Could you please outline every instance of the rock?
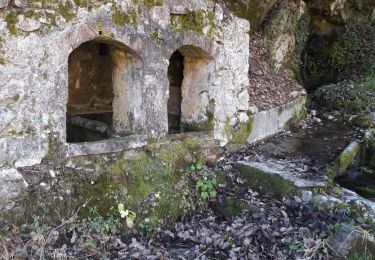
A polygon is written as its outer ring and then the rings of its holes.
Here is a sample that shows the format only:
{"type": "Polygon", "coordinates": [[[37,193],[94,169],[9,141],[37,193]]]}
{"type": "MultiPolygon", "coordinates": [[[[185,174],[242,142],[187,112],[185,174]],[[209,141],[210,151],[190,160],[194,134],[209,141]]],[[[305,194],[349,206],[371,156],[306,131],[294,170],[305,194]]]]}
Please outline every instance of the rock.
{"type": "Polygon", "coordinates": [[[328,173],[334,177],[340,176],[344,174],[349,166],[352,164],[360,150],[360,145],[359,143],[355,141],[350,144],[336,159],[328,169],[328,173]]]}
{"type": "Polygon", "coordinates": [[[0,132],[5,129],[10,122],[14,119],[16,115],[13,111],[8,109],[0,108],[0,132]]]}
{"type": "Polygon", "coordinates": [[[23,8],[27,7],[28,4],[26,0],[14,0],[14,5],[20,8],[23,8]]]}
{"type": "Polygon", "coordinates": [[[15,204],[15,200],[28,186],[22,175],[15,169],[0,169],[0,211],[4,211],[13,208],[15,204]]]}
{"type": "Polygon", "coordinates": [[[8,6],[10,2],[10,0],[0,0],[0,8],[4,8],[8,6]]]}
{"type": "Polygon", "coordinates": [[[77,126],[94,131],[94,132],[105,133],[107,132],[109,128],[108,125],[102,122],[95,120],[84,118],[79,116],[76,116],[68,118],[68,123],[77,126]]]}
{"type": "Polygon", "coordinates": [[[311,114],[312,117],[316,117],[317,115],[317,111],[315,110],[311,110],[310,114],[311,114]]]}
{"type": "Polygon", "coordinates": [[[302,196],[301,197],[304,202],[310,202],[313,198],[313,194],[312,192],[307,190],[303,190],[302,192],[302,196]]]}
{"type": "Polygon", "coordinates": [[[372,114],[354,116],[349,119],[350,123],[361,128],[365,128],[366,129],[375,126],[375,117],[374,113],[370,113],[372,114]]]}
{"type": "Polygon", "coordinates": [[[319,118],[315,117],[313,119],[314,122],[318,123],[318,124],[322,122],[323,121],[319,118]]]}
{"type": "Polygon", "coordinates": [[[298,91],[294,91],[290,93],[289,93],[288,97],[294,99],[298,97],[299,96],[299,92],[298,91]]]}
{"type": "Polygon", "coordinates": [[[365,163],[366,164],[373,168],[375,168],[375,129],[370,129],[369,131],[368,129],[365,135],[365,139],[364,143],[365,147],[364,152],[363,159],[365,163]]]}
{"type": "Polygon", "coordinates": [[[290,168],[286,166],[274,163],[268,162],[262,162],[240,161],[235,164],[235,168],[239,171],[240,176],[248,181],[247,184],[249,188],[257,191],[261,193],[269,193],[277,195],[275,196],[292,194],[301,189],[309,187],[320,187],[325,185],[324,182],[316,181],[312,181],[296,177],[290,168]]]}
{"type": "MultiPolygon", "coordinates": [[[[371,112],[370,114],[369,112],[369,115],[372,119],[374,126],[375,124],[375,112],[371,112]]],[[[375,9],[374,8],[374,10],[375,10],[375,9]]]]}
{"type": "Polygon", "coordinates": [[[375,255],[375,241],[374,237],[362,229],[351,226],[343,223],[335,233],[328,238],[327,243],[334,253],[338,256],[346,259],[350,258],[367,259],[374,259],[375,255]]]}
{"type": "Polygon", "coordinates": [[[251,105],[249,108],[249,112],[252,114],[254,114],[258,113],[259,110],[258,109],[255,105],[251,105]]]}
{"type": "Polygon", "coordinates": [[[25,17],[21,15],[18,16],[19,21],[16,26],[19,29],[28,32],[36,31],[36,30],[40,29],[41,25],[42,24],[38,21],[32,18],[25,17]]]}

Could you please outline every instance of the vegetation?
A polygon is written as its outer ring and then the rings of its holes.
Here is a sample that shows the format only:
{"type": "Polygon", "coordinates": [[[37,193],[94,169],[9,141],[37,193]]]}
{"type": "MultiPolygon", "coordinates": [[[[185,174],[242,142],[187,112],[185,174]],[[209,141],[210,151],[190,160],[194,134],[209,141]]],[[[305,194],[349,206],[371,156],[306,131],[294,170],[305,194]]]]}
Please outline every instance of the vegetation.
{"type": "Polygon", "coordinates": [[[367,74],[359,80],[355,81],[347,81],[347,80],[334,84],[323,86],[318,89],[314,94],[314,97],[320,105],[324,106],[332,110],[341,110],[348,113],[367,111],[373,111],[375,108],[375,63],[373,63],[368,70],[367,74]]]}
{"type": "Polygon", "coordinates": [[[10,34],[15,35],[17,34],[17,30],[16,25],[18,22],[18,20],[17,13],[13,12],[11,12],[6,15],[5,20],[7,24],[7,28],[8,28],[10,34]]]}
{"type": "MultiPolygon", "coordinates": [[[[364,79],[359,78],[363,75],[370,75],[374,81],[373,66],[374,68],[375,51],[373,47],[375,40],[375,23],[362,22],[351,20],[345,26],[341,33],[340,31],[327,35],[314,35],[310,38],[310,42],[305,51],[304,64],[304,72],[305,82],[310,88],[314,88],[318,86],[343,81],[337,88],[350,88],[348,81],[353,81],[357,85],[361,83],[364,79]]],[[[371,85],[371,82],[366,83],[371,85]]]]}
{"type": "Polygon", "coordinates": [[[215,28],[214,13],[209,11],[201,10],[196,10],[192,11],[188,11],[186,14],[180,15],[171,15],[172,24],[172,28],[178,32],[183,31],[187,31],[191,30],[196,32],[201,35],[205,35],[205,29],[208,28],[208,35],[212,37],[213,29],[215,28]]]}

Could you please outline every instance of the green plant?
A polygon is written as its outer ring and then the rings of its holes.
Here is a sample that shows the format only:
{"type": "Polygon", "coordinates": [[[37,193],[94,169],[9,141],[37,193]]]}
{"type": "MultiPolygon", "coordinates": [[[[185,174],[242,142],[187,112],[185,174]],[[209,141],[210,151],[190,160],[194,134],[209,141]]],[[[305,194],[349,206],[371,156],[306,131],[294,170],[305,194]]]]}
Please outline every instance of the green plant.
{"type": "Polygon", "coordinates": [[[147,219],[142,220],[138,225],[140,229],[144,230],[147,234],[149,234],[153,232],[154,228],[150,220],[151,219],[145,218],[147,219]]]}
{"type": "Polygon", "coordinates": [[[185,168],[180,171],[183,172],[188,173],[192,173],[198,171],[199,171],[203,168],[203,164],[202,161],[197,161],[199,162],[194,163],[188,167],[185,168]]]}
{"type": "Polygon", "coordinates": [[[108,233],[110,233],[121,226],[121,224],[118,218],[113,216],[108,216],[110,217],[105,218],[99,215],[95,216],[84,219],[85,226],[86,226],[88,230],[91,230],[99,234],[108,233]]]}
{"type": "Polygon", "coordinates": [[[287,238],[284,243],[289,249],[294,250],[302,249],[303,247],[303,243],[301,242],[296,242],[291,239],[292,238],[287,238]]]}
{"type": "Polygon", "coordinates": [[[233,237],[229,235],[228,234],[225,238],[225,242],[227,242],[231,248],[235,243],[235,241],[233,237]]]}
{"type": "Polygon", "coordinates": [[[136,219],[136,213],[133,212],[128,210],[125,210],[124,204],[120,203],[118,205],[118,211],[121,217],[121,218],[125,218],[126,222],[126,224],[129,228],[133,228],[135,219],[136,219]]]}
{"type": "Polygon", "coordinates": [[[216,199],[217,195],[216,187],[217,183],[216,179],[215,178],[209,179],[207,173],[204,173],[203,177],[197,182],[196,187],[199,193],[201,199],[204,201],[211,199],[212,200],[216,199]]]}
{"type": "Polygon", "coordinates": [[[365,175],[375,176],[375,170],[370,169],[365,166],[364,166],[360,168],[360,172],[365,175]]]}

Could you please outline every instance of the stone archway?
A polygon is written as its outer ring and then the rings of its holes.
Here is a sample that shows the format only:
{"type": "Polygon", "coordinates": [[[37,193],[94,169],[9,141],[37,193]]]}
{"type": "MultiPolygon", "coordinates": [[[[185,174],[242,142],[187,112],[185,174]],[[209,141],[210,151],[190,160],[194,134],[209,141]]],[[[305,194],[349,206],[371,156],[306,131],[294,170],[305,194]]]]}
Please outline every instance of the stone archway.
{"type": "Polygon", "coordinates": [[[200,48],[190,45],[185,45],[174,52],[171,56],[168,69],[169,88],[168,111],[168,129],[170,134],[184,132],[192,132],[197,131],[210,130],[212,117],[210,114],[210,89],[213,77],[213,59],[207,52],[200,48]]]}
{"type": "Polygon", "coordinates": [[[208,130],[212,130],[212,108],[210,108],[210,99],[211,87],[213,79],[214,63],[212,58],[207,52],[200,48],[190,45],[185,45],[173,53],[169,61],[168,73],[169,85],[168,114],[168,129],[170,134],[185,132],[192,132],[208,130]]]}
{"type": "Polygon", "coordinates": [[[139,61],[133,51],[129,48],[117,42],[100,39],[96,39],[83,43],[70,53],[68,61],[68,73],[69,77],[68,82],[67,122],[66,133],[68,143],[87,142],[97,141],[110,138],[115,134],[132,134],[132,116],[130,110],[132,112],[131,87],[136,79],[133,74],[134,66],[139,61]]]}

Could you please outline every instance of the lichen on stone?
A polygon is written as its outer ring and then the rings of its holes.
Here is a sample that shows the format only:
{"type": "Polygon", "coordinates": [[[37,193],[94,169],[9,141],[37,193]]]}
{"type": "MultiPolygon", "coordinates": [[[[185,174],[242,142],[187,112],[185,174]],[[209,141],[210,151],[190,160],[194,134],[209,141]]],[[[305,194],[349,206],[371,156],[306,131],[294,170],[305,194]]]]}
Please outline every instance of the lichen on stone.
{"type": "Polygon", "coordinates": [[[252,117],[250,115],[249,118],[247,122],[243,124],[239,127],[233,131],[232,143],[239,144],[247,144],[248,142],[248,138],[252,132],[254,124],[254,121],[252,117]]]}
{"type": "Polygon", "coordinates": [[[150,9],[156,6],[162,6],[164,4],[164,0],[144,0],[144,4],[146,8],[150,9]]]}
{"type": "Polygon", "coordinates": [[[17,30],[16,26],[19,20],[18,19],[17,13],[13,11],[11,11],[6,15],[5,20],[7,24],[7,28],[8,28],[10,34],[15,35],[17,35],[17,30]]]}
{"type": "Polygon", "coordinates": [[[112,8],[114,13],[113,14],[112,18],[115,24],[119,26],[129,25],[133,25],[134,28],[138,27],[137,26],[138,15],[136,10],[131,8],[130,8],[125,12],[121,11],[115,4],[112,8]]]}
{"type": "Polygon", "coordinates": [[[65,18],[66,21],[69,21],[73,19],[75,15],[74,16],[73,8],[72,4],[68,1],[66,1],[64,5],[62,2],[59,3],[58,8],[57,10],[62,17],[65,18]]]}
{"type": "Polygon", "coordinates": [[[212,12],[204,10],[193,10],[188,12],[184,14],[172,14],[171,16],[172,28],[178,32],[187,31],[194,31],[200,35],[205,35],[205,29],[207,29],[207,35],[211,37],[215,26],[214,14],[212,12]]]}

